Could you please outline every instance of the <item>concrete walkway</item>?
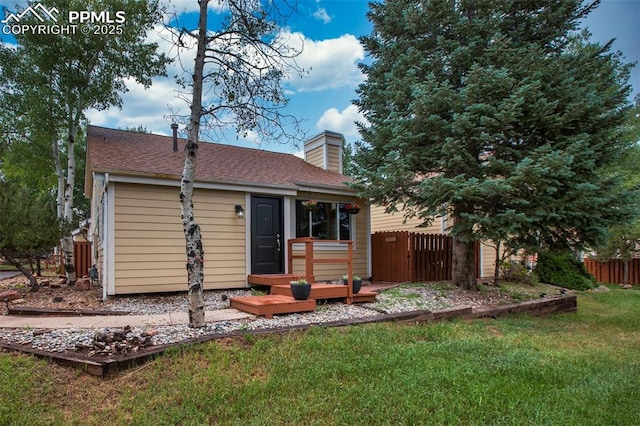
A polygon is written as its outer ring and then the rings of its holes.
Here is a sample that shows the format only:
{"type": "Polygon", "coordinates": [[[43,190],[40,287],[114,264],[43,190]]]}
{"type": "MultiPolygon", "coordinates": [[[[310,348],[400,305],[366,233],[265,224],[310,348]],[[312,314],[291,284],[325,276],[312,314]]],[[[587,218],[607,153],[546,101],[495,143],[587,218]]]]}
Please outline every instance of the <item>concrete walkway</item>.
{"type": "MultiPolygon", "coordinates": [[[[102,316],[73,316],[69,317],[47,316],[36,316],[32,317],[22,316],[0,316],[0,328],[26,328],[49,329],[78,328],[104,328],[111,327],[116,328],[128,325],[137,327],[144,326],[151,327],[165,325],[175,325],[188,324],[188,312],[175,312],[166,314],[150,315],[124,315],[102,316]]],[[[205,322],[210,323],[254,317],[253,315],[234,309],[223,309],[205,312],[205,322]]]]}
{"type": "MultiPolygon", "coordinates": [[[[174,312],[165,314],[149,315],[116,315],[94,316],[20,316],[0,315],[0,328],[26,328],[49,329],[80,328],[105,328],[109,327],[118,328],[126,325],[139,327],[144,326],[151,327],[165,325],[175,325],[188,324],[188,312],[174,312]]],[[[254,315],[235,309],[230,308],[205,312],[205,323],[211,323],[255,317],[254,315]]],[[[375,284],[368,284],[363,287],[370,291],[378,291],[400,285],[396,283],[380,282],[375,284]]]]}
{"type": "Polygon", "coordinates": [[[21,272],[17,271],[0,271],[0,281],[17,276],[21,274],[21,272]]]}

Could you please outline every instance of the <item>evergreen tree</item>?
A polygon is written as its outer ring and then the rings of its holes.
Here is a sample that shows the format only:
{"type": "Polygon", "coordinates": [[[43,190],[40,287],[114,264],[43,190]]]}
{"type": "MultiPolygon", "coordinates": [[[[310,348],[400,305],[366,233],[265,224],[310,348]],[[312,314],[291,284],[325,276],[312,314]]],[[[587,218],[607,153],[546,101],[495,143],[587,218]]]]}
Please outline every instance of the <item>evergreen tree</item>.
{"type": "Polygon", "coordinates": [[[359,87],[359,99],[354,101],[371,124],[361,129],[362,141],[356,149],[356,177],[361,194],[386,205],[389,212],[405,207],[408,215],[417,215],[428,222],[435,215],[451,215],[454,242],[452,275],[455,285],[471,289],[477,288],[474,267],[473,241],[484,238],[503,241],[506,246],[576,247],[602,239],[608,226],[626,218],[630,209],[615,177],[605,177],[597,170],[617,159],[629,146],[619,135],[628,103],[630,65],[623,64],[619,53],[611,53],[611,43],[604,46],[589,41],[589,33],[578,33],[579,21],[597,6],[597,2],[583,7],[581,0],[543,0],[528,2],[505,0],[396,0],[372,4],[368,15],[374,26],[373,34],[361,39],[373,62],[361,66],[368,79],[359,87]]]}
{"type": "Polygon", "coordinates": [[[353,176],[353,168],[355,167],[354,163],[353,154],[353,149],[352,145],[348,143],[344,137],[342,139],[342,158],[343,174],[346,176],[353,176]]]}
{"type": "Polygon", "coordinates": [[[29,280],[31,291],[38,291],[38,282],[29,269],[23,265],[23,261],[32,259],[51,252],[61,235],[61,227],[56,214],[55,197],[51,192],[32,187],[15,179],[10,181],[0,179],[0,256],[18,268],[29,280]]]}

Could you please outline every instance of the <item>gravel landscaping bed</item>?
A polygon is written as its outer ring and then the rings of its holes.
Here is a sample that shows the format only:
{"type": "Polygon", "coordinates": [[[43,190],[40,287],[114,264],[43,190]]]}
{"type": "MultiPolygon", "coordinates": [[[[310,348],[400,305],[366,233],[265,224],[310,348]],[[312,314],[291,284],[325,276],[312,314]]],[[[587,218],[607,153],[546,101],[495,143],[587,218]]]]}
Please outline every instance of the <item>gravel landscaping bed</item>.
{"type": "MultiPolygon", "coordinates": [[[[319,301],[315,312],[277,315],[272,319],[254,317],[238,320],[207,323],[204,328],[194,329],[185,325],[169,326],[127,327],[123,330],[99,329],[0,329],[0,341],[45,352],[81,354],[90,357],[109,357],[134,353],[159,345],[173,344],[195,338],[241,331],[273,329],[356,320],[387,313],[392,314],[421,310],[434,311],[461,306],[479,307],[513,303],[512,295],[493,287],[483,287],[483,291],[477,292],[464,291],[446,283],[410,284],[384,290],[378,295],[376,303],[347,305],[341,302],[329,302],[319,301]]],[[[93,289],[88,292],[74,292],[64,286],[60,288],[42,288],[38,293],[26,293],[20,305],[41,308],[68,308],[70,303],[72,307],[105,311],[125,311],[133,315],[147,315],[187,311],[187,294],[125,296],[111,297],[105,302],[100,302],[101,289],[93,289]]],[[[251,290],[205,291],[205,311],[229,308],[229,297],[248,296],[254,294],[251,290]]],[[[531,298],[536,298],[539,294],[531,294],[531,298]]]]}

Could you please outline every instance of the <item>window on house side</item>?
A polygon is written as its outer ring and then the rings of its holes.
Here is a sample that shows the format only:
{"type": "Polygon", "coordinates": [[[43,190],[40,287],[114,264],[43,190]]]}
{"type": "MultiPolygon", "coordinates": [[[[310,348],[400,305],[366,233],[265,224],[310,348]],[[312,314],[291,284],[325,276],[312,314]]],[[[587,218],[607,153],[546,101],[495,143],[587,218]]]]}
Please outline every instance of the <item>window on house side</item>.
{"type": "Polygon", "coordinates": [[[302,205],[302,200],[296,200],[296,238],[311,236],[323,240],[347,240],[351,239],[351,232],[350,215],[344,208],[345,204],[341,203],[322,202],[318,202],[317,208],[311,213],[302,205]]]}

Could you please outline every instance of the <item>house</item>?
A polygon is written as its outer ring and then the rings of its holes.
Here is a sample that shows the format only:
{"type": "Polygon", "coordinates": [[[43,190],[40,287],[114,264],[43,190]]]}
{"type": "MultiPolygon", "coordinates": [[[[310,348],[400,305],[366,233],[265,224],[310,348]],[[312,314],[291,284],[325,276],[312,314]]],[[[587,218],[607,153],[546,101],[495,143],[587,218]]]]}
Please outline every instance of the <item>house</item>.
{"type": "MultiPolygon", "coordinates": [[[[406,231],[418,233],[433,234],[448,234],[448,228],[450,225],[447,217],[437,217],[426,227],[421,226],[423,222],[420,218],[416,217],[410,218],[405,218],[402,212],[396,212],[395,214],[385,213],[385,207],[372,205],[370,208],[371,224],[371,230],[373,233],[387,231],[406,231]]],[[[495,276],[496,248],[488,242],[481,242],[478,257],[480,261],[478,267],[478,278],[489,278],[495,276]]]]}
{"type": "MultiPolygon", "coordinates": [[[[195,216],[201,228],[204,253],[204,290],[217,289],[247,288],[247,275],[284,273],[288,262],[287,241],[299,237],[312,237],[334,241],[316,244],[316,258],[332,258],[347,252],[346,245],[337,240],[353,240],[353,270],[356,275],[369,276],[370,267],[368,207],[364,200],[355,199],[354,191],[345,185],[346,178],[342,173],[342,134],[326,131],[304,142],[305,161],[293,155],[212,143],[200,143],[199,148],[194,195],[195,216]],[[344,206],[357,201],[363,208],[357,215],[346,213],[344,206]],[[311,215],[304,207],[303,202],[310,199],[318,200],[318,208],[311,215]]],[[[90,126],[88,130],[85,194],[91,201],[91,238],[93,242],[93,258],[103,285],[104,295],[184,291],[187,287],[186,258],[179,200],[180,179],[184,165],[184,139],[177,138],[177,125],[171,137],[90,126]]],[[[316,280],[336,279],[345,273],[343,266],[319,263],[314,271],[316,280]]],[[[304,271],[303,260],[295,258],[293,272],[304,271]]],[[[293,246],[294,254],[304,249],[300,244],[293,246]]]]}

